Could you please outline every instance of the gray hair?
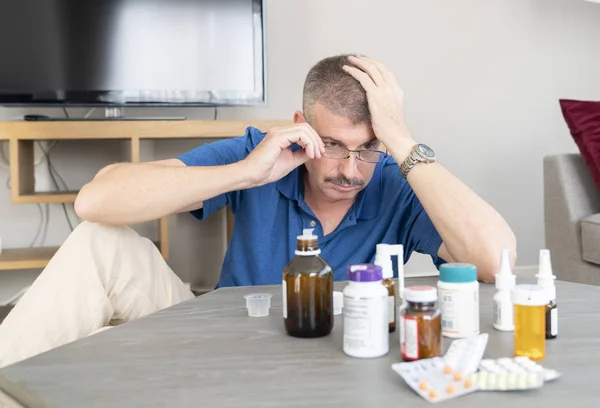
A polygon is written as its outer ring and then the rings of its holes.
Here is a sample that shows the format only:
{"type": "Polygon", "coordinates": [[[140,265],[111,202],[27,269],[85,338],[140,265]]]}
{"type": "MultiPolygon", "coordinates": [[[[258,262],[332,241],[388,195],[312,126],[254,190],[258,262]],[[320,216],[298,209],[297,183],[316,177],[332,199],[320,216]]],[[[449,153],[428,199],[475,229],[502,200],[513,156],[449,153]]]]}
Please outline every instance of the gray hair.
{"type": "Polygon", "coordinates": [[[352,54],[343,54],[322,59],[311,68],[306,77],[303,90],[303,111],[309,122],[313,116],[313,108],[316,103],[320,103],[330,112],[350,119],[353,125],[366,123],[370,125],[371,121],[365,90],[359,82],[343,70],[343,65],[352,65],[346,58],[352,54]]]}

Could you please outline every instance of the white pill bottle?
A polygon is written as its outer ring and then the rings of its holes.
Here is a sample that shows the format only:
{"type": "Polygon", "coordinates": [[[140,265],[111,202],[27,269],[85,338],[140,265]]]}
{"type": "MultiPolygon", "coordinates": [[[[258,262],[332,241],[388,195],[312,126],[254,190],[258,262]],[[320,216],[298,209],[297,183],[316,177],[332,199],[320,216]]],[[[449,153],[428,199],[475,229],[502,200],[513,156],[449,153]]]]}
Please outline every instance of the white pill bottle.
{"type": "Polygon", "coordinates": [[[379,357],[387,354],[389,350],[388,290],[382,285],[382,267],[371,264],[350,265],[348,272],[349,283],[343,290],[343,352],[351,357],[362,358],[370,358],[379,357]]]}
{"type": "Polygon", "coordinates": [[[437,285],[438,291],[438,306],[441,310],[442,326],[442,335],[449,338],[463,338],[472,336],[480,333],[479,305],[479,284],[477,280],[477,269],[475,265],[462,263],[448,263],[440,265],[440,277],[437,285]]]}

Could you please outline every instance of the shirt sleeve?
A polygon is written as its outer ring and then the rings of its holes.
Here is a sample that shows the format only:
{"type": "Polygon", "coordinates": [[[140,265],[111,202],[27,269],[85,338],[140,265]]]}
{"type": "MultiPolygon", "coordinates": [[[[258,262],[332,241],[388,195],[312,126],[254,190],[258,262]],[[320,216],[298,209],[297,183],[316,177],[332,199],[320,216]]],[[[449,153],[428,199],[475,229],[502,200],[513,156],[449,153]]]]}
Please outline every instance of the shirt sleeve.
{"type": "MultiPolygon", "coordinates": [[[[182,154],[176,158],[180,159],[186,166],[215,166],[231,164],[244,159],[260,142],[265,135],[257,129],[250,127],[246,129],[245,135],[229,139],[224,139],[210,143],[206,143],[200,146],[182,154]]],[[[235,191],[216,196],[203,202],[203,208],[192,210],[191,214],[199,220],[203,220],[207,218],[212,214],[228,205],[233,213],[236,213],[241,200],[241,191],[235,191]]]]}

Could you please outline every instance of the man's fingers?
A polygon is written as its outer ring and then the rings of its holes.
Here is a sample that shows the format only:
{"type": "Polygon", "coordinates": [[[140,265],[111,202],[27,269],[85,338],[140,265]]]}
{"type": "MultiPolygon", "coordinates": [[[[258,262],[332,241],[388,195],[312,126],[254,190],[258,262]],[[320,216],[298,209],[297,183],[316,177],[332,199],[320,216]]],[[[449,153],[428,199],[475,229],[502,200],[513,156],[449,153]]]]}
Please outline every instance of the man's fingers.
{"type": "Polygon", "coordinates": [[[354,65],[361,69],[368,74],[376,85],[379,86],[385,85],[386,82],[381,72],[376,64],[372,61],[366,58],[360,58],[353,56],[349,56],[348,60],[354,65]]]}
{"type": "Polygon", "coordinates": [[[355,67],[345,65],[344,70],[356,79],[362,86],[366,91],[372,91],[376,86],[372,79],[368,74],[361,70],[355,67]]]}

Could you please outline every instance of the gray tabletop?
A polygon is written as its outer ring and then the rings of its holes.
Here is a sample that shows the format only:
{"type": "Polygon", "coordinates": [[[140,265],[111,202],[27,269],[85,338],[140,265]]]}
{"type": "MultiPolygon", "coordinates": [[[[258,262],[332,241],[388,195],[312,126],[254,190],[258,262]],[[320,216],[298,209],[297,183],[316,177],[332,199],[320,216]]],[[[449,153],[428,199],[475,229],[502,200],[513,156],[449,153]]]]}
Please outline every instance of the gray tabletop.
{"type": "MultiPolygon", "coordinates": [[[[383,406],[423,407],[432,405],[413,392],[390,367],[400,360],[398,332],[391,334],[389,355],[375,359],[357,359],[346,356],[342,350],[342,316],[336,316],[334,331],[329,337],[317,339],[298,339],[287,336],[283,329],[280,286],[220,289],[138,320],[67,345],[6,368],[0,372],[0,386],[17,400],[31,407],[249,407],[366,407],[383,406]],[[254,318],[247,317],[243,294],[258,291],[274,294],[270,317],[254,318]]],[[[561,371],[562,377],[536,391],[506,392],[478,392],[441,403],[445,406],[525,407],[534,404],[545,407],[596,407],[600,405],[600,393],[597,380],[600,367],[600,287],[557,282],[559,338],[548,341],[546,357],[542,365],[561,371]]],[[[481,329],[490,335],[485,358],[512,357],[513,333],[497,332],[491,326],[493,285],[481,285],[481,329]]],[[[435,284],[436,278],[407,279],[407,285],[428,283],[435,284]]],[[[338,291],[346,283],[337,283],[338,291]]],[[[451,340],[445,339],[445,348],[451,340]]]]}

